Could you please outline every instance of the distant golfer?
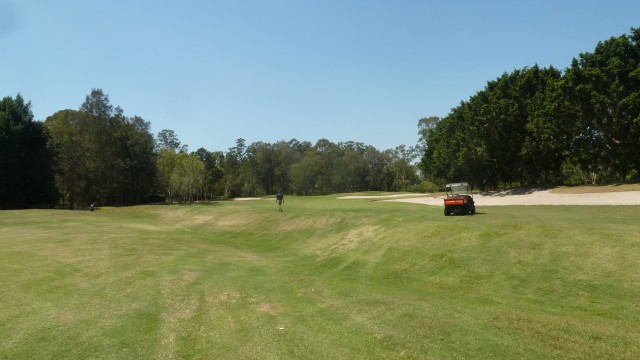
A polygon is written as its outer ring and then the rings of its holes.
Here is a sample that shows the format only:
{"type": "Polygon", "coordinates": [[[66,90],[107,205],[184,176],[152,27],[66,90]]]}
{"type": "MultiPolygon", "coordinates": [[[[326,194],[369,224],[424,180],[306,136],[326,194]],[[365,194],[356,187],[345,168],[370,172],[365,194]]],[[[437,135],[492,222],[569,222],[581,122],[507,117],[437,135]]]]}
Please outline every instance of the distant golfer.
{"type": "Polygon", "coordinates": [[[282,193],[281,192],[277,192],[279,193],[276,196],[276,203],[277,201],[279,211],[282,212],[283,210],[282,205],[283,207],[284,201],[284,197],[282,193]]]}

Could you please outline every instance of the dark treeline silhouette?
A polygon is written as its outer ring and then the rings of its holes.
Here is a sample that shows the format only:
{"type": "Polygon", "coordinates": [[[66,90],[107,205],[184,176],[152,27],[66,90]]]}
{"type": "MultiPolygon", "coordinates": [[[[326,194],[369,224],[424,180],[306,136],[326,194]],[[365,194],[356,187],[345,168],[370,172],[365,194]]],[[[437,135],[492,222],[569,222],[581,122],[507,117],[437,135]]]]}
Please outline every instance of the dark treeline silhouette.
{"type": "Polygon", "coordinates": [[[418,123],[419,142],[417,146],[400,146],[382,151],[359,142],[332,142],[324,138],[314,143],[296,140],[246,144],[244,139],[236,139],[236,145],[225,152],[201,148],[192,152],[182,144],[173,130],[165,129],[154,136],[150,132],[150,123],[138,116],[128,117],[120,107],[114,108],[103,90],[93,89],[78,110],[60,110],[42,122],[34,121],[30,103],[19,94],[14,98],[6,97],[0,103],[0,208],[47,207],[84,208],[93,203],[101,205],[129,205],[160,201],[187,202],[225,197],[260,196],[282,191],[289,194],[308,195],[374,190],[393,191],[436,191],[445,182],[465,180],[482,189],[523,185],[558,184],[585,184],[637,181],[640,171],[640,29],[631,29],[631,33],[598,43],[593,53],[581,53],[565,71],[537,66],[515,70],[487,83],[485,88],[453,109],[445,118],[432,117],[420,119],[418,123]],[[419,165],[413,162],[421,155],[419,165]]]}
{"type": "Polygon", "coordinates": [[[55,203],[58,196],[54,182],[54,152],[50,145],[49,138],[45,127],[42,123],[34,121],[30,103],[26,103],[19,93],[15,99],[6,96],[0,103],[0,209],[17,208],[23,208],[35,206],[47,206],[55,203]]]}

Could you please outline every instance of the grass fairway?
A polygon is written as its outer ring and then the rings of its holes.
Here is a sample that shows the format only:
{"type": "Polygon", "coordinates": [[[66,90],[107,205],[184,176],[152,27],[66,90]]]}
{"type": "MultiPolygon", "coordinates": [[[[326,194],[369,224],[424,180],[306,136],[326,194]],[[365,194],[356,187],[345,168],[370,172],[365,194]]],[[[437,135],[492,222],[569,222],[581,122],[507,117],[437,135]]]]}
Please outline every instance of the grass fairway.
{"type": "Polygon", "coordinates": [[[640,206],[613,207],[532,206],[526,207],[481,207],[477,216],[445,217],[440,207],[366,200],[337,200],[333,197],[286,197],[285,212],[279,214],[274,200],[223,202],[210,205],[106,208],[95,211],[0,211],[0,359],[478,359],[482,358],[529,359],[640,359],[640,206]]]}

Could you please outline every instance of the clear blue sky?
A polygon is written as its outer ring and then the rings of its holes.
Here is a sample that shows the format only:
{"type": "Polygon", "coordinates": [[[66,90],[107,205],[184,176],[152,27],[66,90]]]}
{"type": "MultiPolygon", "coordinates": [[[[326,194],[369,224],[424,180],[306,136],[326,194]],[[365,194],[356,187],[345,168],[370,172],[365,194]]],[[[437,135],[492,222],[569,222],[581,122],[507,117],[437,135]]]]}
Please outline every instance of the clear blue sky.
{"type": "Polygon", "coordinates": [[[629,33],[631,27],[640,27],[640,0],[436,1],[318,0],[314,1],[118,0],[0,0],[0,97],[21,95],[31,102],[35,118],[41,121],[61,109],[78,109],[92,88],[99,88],[109,95],[112,105],[122,107],[128,116],[138,115],[151,122],[153,134],[171,128],[192,151],[202,146],[209,150],[228,150],[240,136],[250,143],[257,141],[304,140],[359,141],[382,150],[403,144],[416,145],[418,120],[423,116],[446,116],[452,108],[484,88],[487,82],[506,72],[536,64],[564,69],[582,52],[592,52],[598,41],[629,33]]]}

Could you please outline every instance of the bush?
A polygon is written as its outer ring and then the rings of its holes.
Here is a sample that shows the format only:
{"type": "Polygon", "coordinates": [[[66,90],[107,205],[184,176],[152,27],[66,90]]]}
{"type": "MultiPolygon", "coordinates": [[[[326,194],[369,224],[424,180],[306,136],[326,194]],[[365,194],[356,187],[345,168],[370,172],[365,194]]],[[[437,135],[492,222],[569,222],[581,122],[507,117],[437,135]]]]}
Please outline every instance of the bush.
{"type": "Polygon", "coordinates": [[[419,184],[413,185],[411,185],[407,187],[407,191],[414,192],[427,193],[431,193],[443,191],[445,189],[438,185],[428,181],[424,181],[419,184]]]}

